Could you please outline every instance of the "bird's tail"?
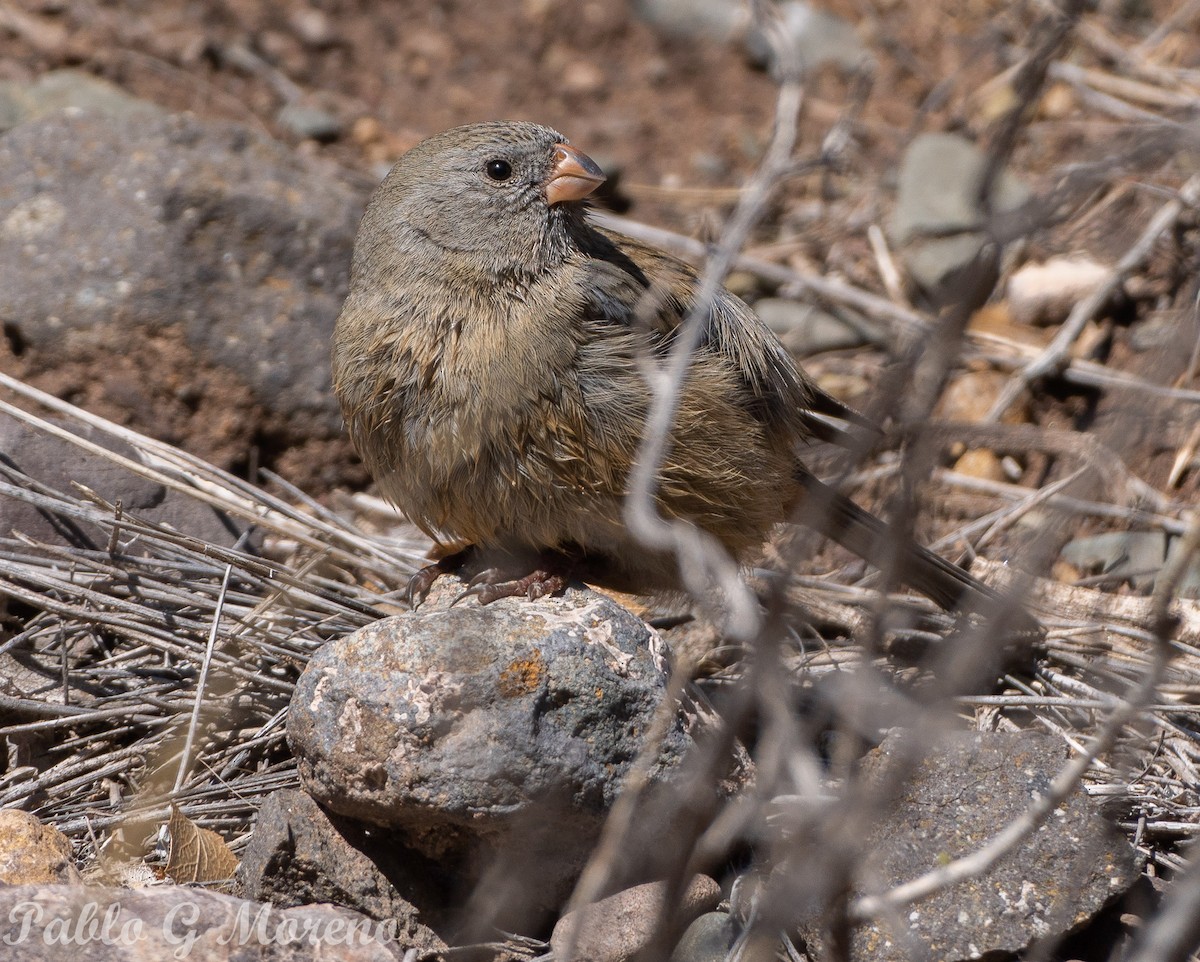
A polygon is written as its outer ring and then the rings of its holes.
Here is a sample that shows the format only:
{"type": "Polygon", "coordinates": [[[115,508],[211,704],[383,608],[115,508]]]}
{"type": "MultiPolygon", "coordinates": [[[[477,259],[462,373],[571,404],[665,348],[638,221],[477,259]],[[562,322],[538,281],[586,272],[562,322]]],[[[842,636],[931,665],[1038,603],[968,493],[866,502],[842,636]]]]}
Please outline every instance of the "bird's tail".
{"type": "MultiPolygon", "coordinates": [[[[907,538],[898,544],[896,530],[805,470],[799,470],[798,479],[805,493],[805,523],[881,570],[892,572],[898,581],[922,593],[947,611],[976,611],[993,615],[1019,607],[1014,600],[1003,596],[963,569],[907,538]]],[[[1015,620],[1032,622],[1032,617],[1022,610],[1015,620]]]]}

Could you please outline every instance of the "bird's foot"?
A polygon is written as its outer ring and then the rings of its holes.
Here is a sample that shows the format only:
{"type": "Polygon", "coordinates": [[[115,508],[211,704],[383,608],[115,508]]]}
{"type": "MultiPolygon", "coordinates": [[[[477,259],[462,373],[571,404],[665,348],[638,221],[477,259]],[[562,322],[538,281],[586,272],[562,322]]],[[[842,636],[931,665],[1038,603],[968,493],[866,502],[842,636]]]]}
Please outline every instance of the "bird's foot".
{"type": "Polygon", "coordinates": [[[500,567],[488,567],[471,578],[466,589],[455,598],[452,605],[471,597],[476,597],[481,605],[486,605],[505,597],[524,597],[533,600],[563,591],[570,580],[560,558],[546,556],[535,570],[517,578],[505,577],[512,572],[500,567]]]}
{"type": "Polygon", "coordinates": [[[405,600],[410,607],[415,608],[423,602],[437,579],[444,574],[459,572],[471,559],[475,552],[473,544],[445,556],[417,571],[409,580],[405,593],[405,600]]]}

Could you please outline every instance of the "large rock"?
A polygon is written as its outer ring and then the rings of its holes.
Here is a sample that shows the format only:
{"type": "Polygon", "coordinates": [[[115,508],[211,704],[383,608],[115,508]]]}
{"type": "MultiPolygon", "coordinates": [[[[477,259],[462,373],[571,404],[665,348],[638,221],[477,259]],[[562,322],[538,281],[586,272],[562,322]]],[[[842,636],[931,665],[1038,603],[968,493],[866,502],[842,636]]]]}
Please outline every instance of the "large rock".
{"type": "Polygon", "coordinates": [[[345,292],[351,246],[365,192],[347,184],[332,168],[322,167],[243,127],[136,111],[111,114],[53,113],[18,125],[0,137],[0,274],[6,333],[24,367],[33,372],[93,362],[95,374],[71,386],[82,403],[94,406],[100,393],[112,405],[130,412],[129,420],[160,437],[169,411],[203,404],[207,394],[220,393],[207,418],[214,427],[249,439],[267,435],[285,444],[339,433],[340,419],[329,387],[328,340],[345,292]],[[263,411],[261,424],[238,423],[255,404],[263,411]]]}
{"type": "MultiPolygon", "coordinates": [[[[510,930],[531,924],[565,897],[641,748],[665,693],[665,680],[650,646],[654,638],[645,623],[609,599],[586,590],[570,589],[563,598],[504,599],[482,607],[473,601],[448,607],[462,583],[443,577],[428,600],[414,612],[385,619],[328,644],[315,654],[298,682],[289,714],[288,735],[306,790],[331,811],[398,830],[407,843],[440,862],[460,865],[459,873],[474,890],[464,913],[472,924],[487,918],[510,930]]],[[[671,721],[650,773],[651,785],[662,786],[679,765],[690,742],[681,720],[671,721]]],[[[654,829],[660,844],[670,833],[669,821],[654,829]]]]}
{"type": "MultiPolygon", "coordinates": [[[[0,538],[9,538],[14,531],[40,542],[89,549],[105,549],[110,539],[109,530],[72,512],[73,504],[63,504],[61,512],[55,512],[42,486],[65,495],[72,503],[81,497],[76,485],[83,485],[110,504],[120,503],[124,515],[171,527],[184,534],[216,544],[230,547],[247,533],[247,525],[186,494],[162,485],[110,460],[0,412],[0,481],[17,482],[25,495],[0,493],[0,538]]],[[[140,456],[130,445],[82,424],[53,423],[126,459],[140,462],[140,456]]],[[[136,543],[129,549],[137,553],[136,543]]]]}
{"type": "MultiPolygon", "coordinates": [[[[801,927],[815,959],[844,958],[857,962],[898,962],[916,957],[955,960],[1018,954],[1043,941],[1052,943],[1088,920],[1137,880],[1139,869],[1132,847],[1104,818],[1081,787],[1055,811],[1050,820],[990,868],[895,913],[853,929],[848,955],[833,955],[817,922],[801,927]]],[[[981,848],[1045,792],[1068,759],[1060,738],[1036,732],[955,734],[925,754],[900,788],[891,810],[870,831],[866,862],[857,874],[873,892],[882,892],[981,848]]],[[[868,770],[883,775],[898,761],[903,771],[914,748],[914,732],[893,732],[866,760],[868,770]]]]}
{"type": "Polygon", "coordinates": [[[154,104],[131,96],[110,82],[83,71],[68,69],[61,69],[49,72],[28,83],[13,81],[0,82],[0,132],[33,119],[65,110],[111,117],[162,115],[163,111],[154,104]]]}
{"type": "Polygon", "coordinates": [[[330,903],[354,910],[376,920],[394,920],[400,940],[423,951],[440,951],[446,946],[428,923],[444,923],[446,896],[437,866],[401,845],[384,830],[329,814],[307,795],[297,789],[284,789],[270,795],[260,808],[251,839],[238,868],[239,893],[248,898],[285,907],[314,903],[330,903]]]}
{"type": "MultiPolygon", "coordinates": [[[[665,691],[665,680],[650,650],[651,632],[641,620],[602,595],[572,588],[563,598],[502,600],[483,607],[473,602],[450,607],[444,590],[414,611],[384,619],[327,645],[315,654],[298,682],[289,714],[288,736],[307,790],[330,810],[377,824],[406,827],[438,852],[453,849],[461,839],[496,833],[524,811],[550,800],[561,801],[576,828],[595,826],[611,806],[665,691]]],[[[655,772],[664,777],[679,761],[690,742],[678,723],[667,739],[655,772]]],[[[444,578],[438,589],[462,585],[444,578]]]]}

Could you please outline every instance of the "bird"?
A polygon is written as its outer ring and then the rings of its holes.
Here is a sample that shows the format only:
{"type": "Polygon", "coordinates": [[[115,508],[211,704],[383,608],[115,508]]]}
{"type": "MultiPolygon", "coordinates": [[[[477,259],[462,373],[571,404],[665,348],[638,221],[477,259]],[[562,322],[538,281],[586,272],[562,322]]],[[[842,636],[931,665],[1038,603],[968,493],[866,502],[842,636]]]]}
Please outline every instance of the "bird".
{"type": "MultiPolygon", "coordinates": [[[[482,603],[519,594],[533,598],[561,589],[573,576],[640,593],[677,590],[682,582],[675,555],[646,547],[629,527],[624,503],[654,394],[644,365],[663,364],[698,299],[699,275],[690,265],[657,248],[590,222],[587,203],[606,176],[594,161],[551,127],[505,120],[455,127],[425,139],[402,156],[377,188],[362,217],[354,244],[348,295],[335,325],[332,348],[333,385],[353,444],[383,494],[440,546],[443,556],[414,575],[409,590],[417,603],[440,573],[473,564],[478,570],[470,584],[482,603]]],[[[810,472],[803,460],[807,444],[830,435],[829,418],[865,425],[866,419],[818,387],[747,303],[721,287],[700,319],[701,335],[680,390],[671,436],[657,476],[656,505],[664,516],[695,524],[740,563],[749,560],[804,499],[820,498],[819,529],[949,611],[998,603],[999,595],[963,569],[902,535],[810,472]]]]}

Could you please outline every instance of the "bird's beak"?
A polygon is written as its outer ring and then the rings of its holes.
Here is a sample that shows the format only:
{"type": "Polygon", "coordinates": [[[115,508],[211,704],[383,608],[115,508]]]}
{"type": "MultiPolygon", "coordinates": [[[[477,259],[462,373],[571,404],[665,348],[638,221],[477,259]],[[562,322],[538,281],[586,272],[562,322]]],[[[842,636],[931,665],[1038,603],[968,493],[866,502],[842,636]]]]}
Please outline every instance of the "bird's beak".
{"type": "Polygon", "coordinates": [[[560,143],[554,147],[554,162],[545,183],[545,194],[548,205],[554,205],[562,202],[579,200],[588,196],[607,179],[599,166],[584,153],[566,144],[560,143]]]}

